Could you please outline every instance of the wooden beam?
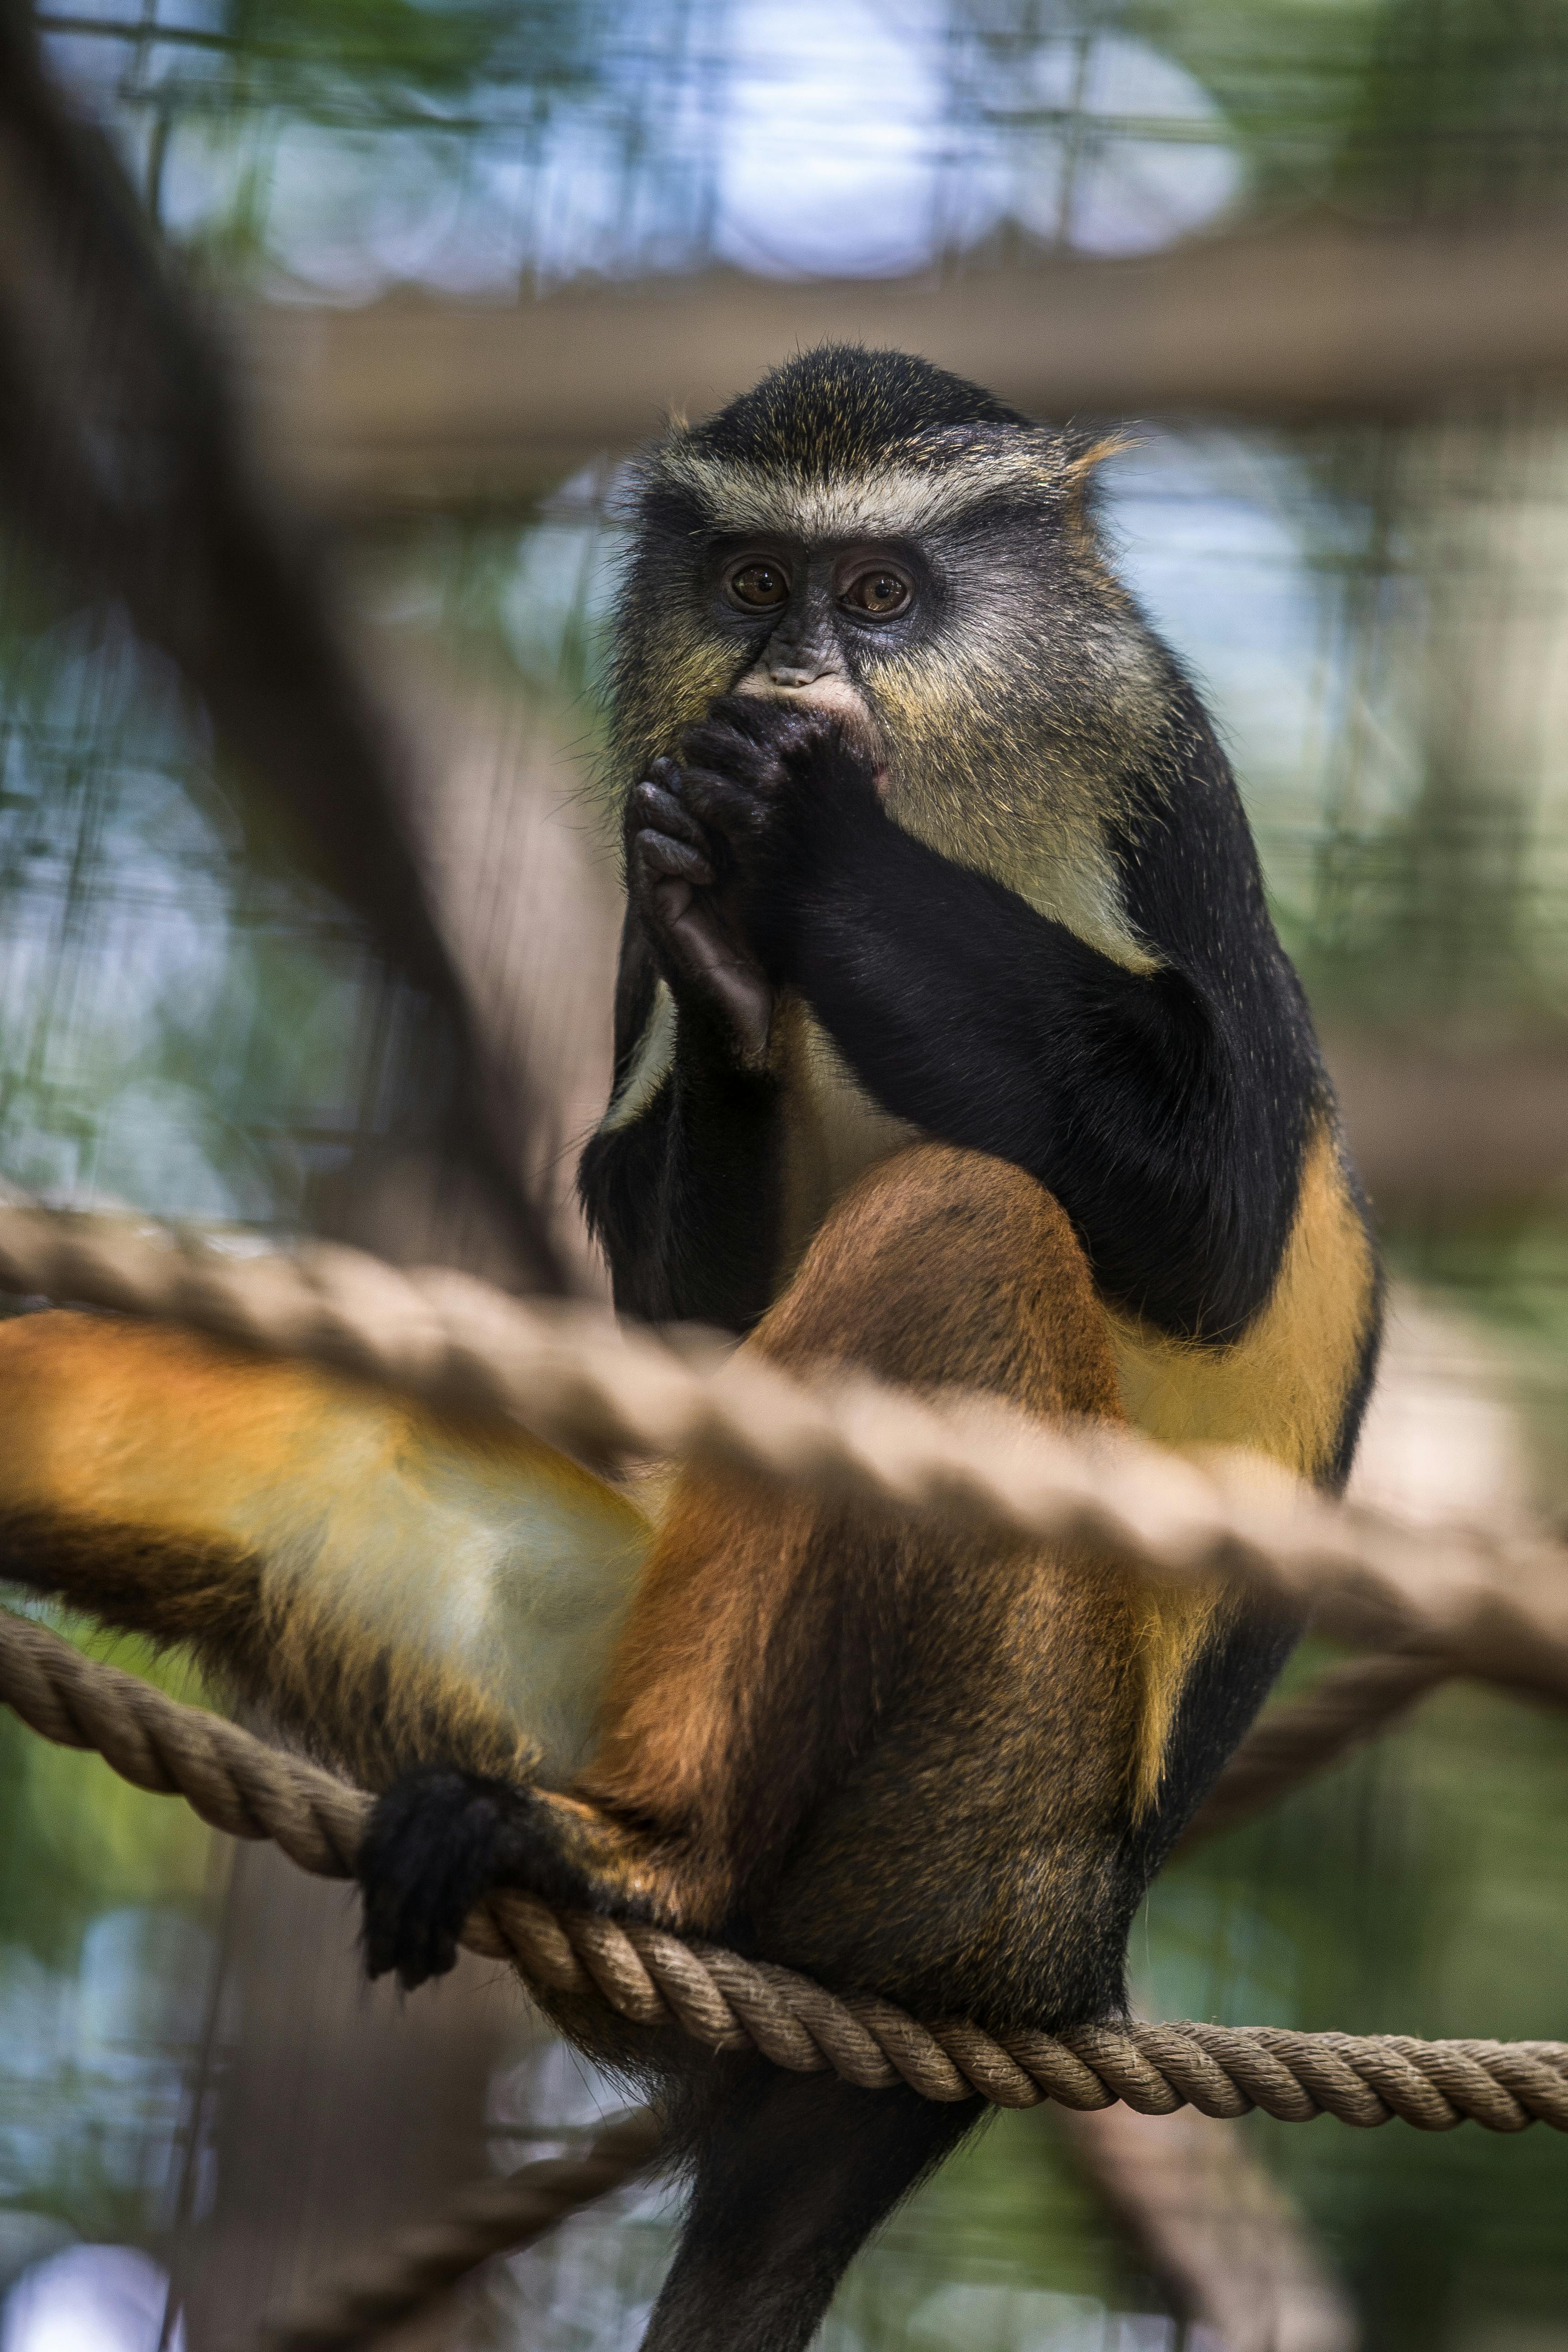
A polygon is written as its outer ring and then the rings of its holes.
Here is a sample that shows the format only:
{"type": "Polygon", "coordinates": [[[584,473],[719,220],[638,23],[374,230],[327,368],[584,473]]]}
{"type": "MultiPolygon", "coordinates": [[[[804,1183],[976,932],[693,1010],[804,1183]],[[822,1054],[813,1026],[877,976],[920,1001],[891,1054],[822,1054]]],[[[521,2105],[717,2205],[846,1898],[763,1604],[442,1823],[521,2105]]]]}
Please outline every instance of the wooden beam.
{"type": "Polygon", "coordinates": [[[1108,261],[1049,257],[935,278],[796,284],[717,274],[563,290],[542,299],[494,305],[404,296],[354,310],[269,303],[240,320],[268,438],[294,478],[327,505],[361,511],[525,497],[603,452],[620,453],[656,431],[669,409],[700,416],[794,350],[828,337],[906,347],[984,383],[1034,415],[1215,414],[1263,420],[1401,416],[1489,396],[1522,380],[1568,377],[1568,229],[1554,221],[1521,227],[1363,231],[1321,223],[1193,243],[1157,257],[1108,261]]]}

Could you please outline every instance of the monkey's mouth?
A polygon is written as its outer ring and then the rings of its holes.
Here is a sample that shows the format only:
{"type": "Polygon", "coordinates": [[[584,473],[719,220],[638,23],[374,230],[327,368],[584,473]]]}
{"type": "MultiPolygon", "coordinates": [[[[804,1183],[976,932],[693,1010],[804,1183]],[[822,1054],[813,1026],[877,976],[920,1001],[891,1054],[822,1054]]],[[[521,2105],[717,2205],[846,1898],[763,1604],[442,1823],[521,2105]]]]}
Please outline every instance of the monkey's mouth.
{"type": "Polygon", "coordinates": [[[764,674],[753,672],[742,678],[735,691],[776,701],[787,707],[818,709],[837,719],[856,748],[872,763],[874,789],[884,799],[890,784],[885,737],[861,690],[847,678],[826,676],[802,687],[784,686],[764,674]]]}

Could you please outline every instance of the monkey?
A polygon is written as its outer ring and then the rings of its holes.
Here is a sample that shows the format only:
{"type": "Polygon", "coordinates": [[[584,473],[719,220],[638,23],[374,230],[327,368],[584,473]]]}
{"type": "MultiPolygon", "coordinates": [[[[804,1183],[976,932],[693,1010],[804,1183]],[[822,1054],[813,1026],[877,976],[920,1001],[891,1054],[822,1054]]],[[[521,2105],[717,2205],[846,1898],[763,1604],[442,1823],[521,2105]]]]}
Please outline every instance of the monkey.
{"type": "MultiPolygon", "coordinates": [[[[1171,1443],[1248,1444],[1332,1492],[1344,1485],[1375,1366],[1383,1303],[1379,1260],[1300,986],[1274,931],[1237,783],[1198,692],[1114,573],[1095,509],[1095,474],[1115,442],[1038,426],[986,392],[908,355],[830,346],[787,362],[702,425],[674,427],[640,466],[616,642],[612,757],[623,787],[626,904],[616,993],[615,1087],[579,1179],[624,1313],[717,1325],[792,1370],[850,1366],[921,1389],[988,1391],[1038,1415],[1132,1424],[1171,1443]]],[[[445,1964],[460,1906],[495,1882],[720,1938],[931,2014],[1058,2028],[1123,2011],[1125,1937],[1150,1877],[1259,1704],[1296,1632],[1278,1610],[1214,1590],[1153,1595],[1060,1549],[965,1543],[688,1473],[658,1521],[607,1682],[594,1759],[559,1801],[440,1769],[416,1774],[381,1801],[365,1874],[370,1959],[412,1983],[445,1964]]],[[[695,2178],[688,2230],[649,2327],[648,2352],[799,2352],[856,2245],[973,2117],[752,2063],[687,2067],[677,2105],[695,2178]]]]}
{"type": "MultiPolygon", "coordinates": [[[[1236,782],[1198,691],[1114,573],[1095,499],[1109,439],[1043,425],[916,357],[829,345],[786,362],[701,425],[675,424],[637,466],[612,681],[611,758],[622,793],[626,891],[610,1103],[583,1157],[580,1187],[623,1314],[710,1325],[791,1372],[854,1368],[921,1391],[986,1394],[1043,1420],[1136,1427],[1173,1444],[1247,1444],[1331,1492],[1343,1486],[1375,1368],[1383,1288],[1377,1252],[1300,987],[1274,931],[1236,782]]],[[[412,1988],[450,1968],[467,1908],[496,1885],[709,1938],[934,2016],[1058,2031],[1125,2013],[1125,1942],[1148,1883],[1266,1694],[1299,1629],[1288,1612],[1215,1584],[1157,1588],[1079,1548],[971,1537],[691,1466],[649,1511],[513,1432],[457,1429],[320,1373],[246,1362],[193,1339],[48,1315],[0,1329],[0,1418],[16,1437],[0,1480],[0,1559],[10,1575],[196,1653],[379,1796],[361,1863],[367,1966],[412,1988]],[[585,1563],[582,1641],[562,1634],[559,1561],[580,1544],[585,1563]]],[[[645,2339],[651,2352],[802,2352],[865,2236],[976,2123],[976,2105],[870,2091],[567,2014],[566,2026],[657,2089],[693,2184],[685,2231],[645,2339]]]]}

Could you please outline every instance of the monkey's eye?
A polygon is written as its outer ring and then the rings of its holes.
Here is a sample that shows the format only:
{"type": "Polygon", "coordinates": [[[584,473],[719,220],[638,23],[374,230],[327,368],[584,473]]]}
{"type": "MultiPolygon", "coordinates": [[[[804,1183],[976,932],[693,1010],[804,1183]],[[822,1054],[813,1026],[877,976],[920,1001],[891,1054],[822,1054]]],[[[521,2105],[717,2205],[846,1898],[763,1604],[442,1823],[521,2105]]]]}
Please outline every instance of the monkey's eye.
{"type": "Polygon", "coordinates": [[[840,602],[844,606],[874,617],[890,617],[904,610],[910,601],[911,591],[908,581],[897,572],[884,567],[868,571],[857,577],[843,593],[840,602]]]}
{"type": "Polygon", "coordinates": [[[726,584],[732,598],[746,608],[759,611],[777,608],[786,601],[789,592],[789,578],[783,567],[773,562],[754,560],[739,567],[730,574],[726,584]]]}

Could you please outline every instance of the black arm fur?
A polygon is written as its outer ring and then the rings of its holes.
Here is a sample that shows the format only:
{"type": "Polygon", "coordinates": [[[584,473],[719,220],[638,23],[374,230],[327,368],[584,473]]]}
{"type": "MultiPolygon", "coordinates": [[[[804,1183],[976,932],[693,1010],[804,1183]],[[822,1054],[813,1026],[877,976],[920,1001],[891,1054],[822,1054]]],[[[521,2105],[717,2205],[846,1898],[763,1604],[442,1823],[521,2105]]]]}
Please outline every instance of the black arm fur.
{"type": "MultiPolygon", "coordinates": [[[[742,1067],[718,1017],[698,991],[670,968],[679,1013],[673,1066],[639,1117],[595,1135],[584,1150],[578,1179],[581,1196],[610,1265],[616,1310],[648,1321],[695,1320],[744,1333],[764,1311],[771,1296],[777,1230],[779,1089],[772,1076],[742,1067]]],[[[658,970],[637,902],[632,901],[625,919],[616,1005],[616,1089],[626,1084],[651,1012],[658,970]]]]}
{"type": "MultiPolygon", "coordinates": [[[[728,698],[686,740],[681,786],[770,979],[804,995],[869,1093],[888,1110],[938,1138],[990,1152],[1028,1171],[1059,1198],[1077,1225],[1103,1294],[1169,1334],[1218,1343],[1234,1338],[1268,1297],[1294,1213],[1303,1147],[1324,1091],[1300,989],[1268,923],[1255,855],[1226,762],[1191,688],[1178,683],[1160,760],[1131,782],[1117,845],[1129,920],[1162,962],[1152,974],[1127,970],[991,878],[956,866],[897,826],[881,809],[868,761],[832,721],[748,698],[728,698]]],[[[676,1068],[647,1118],[596,1141],[584,1166],[584,1194],[617,1272],[617,1297],[645,1313],[695,1314],[745,1328],[763,1304],[765,1245],[754,1223],[769,1129],[755,1080],[740,1088],[716,1026],[683,1001],[676,1068]],[[703,1234],[703,1267],[680,1262],[681,1240],[703,1234]],[[707,1223],[686,1223],[699,1183],[708,1188],[707,1223]]]]}

